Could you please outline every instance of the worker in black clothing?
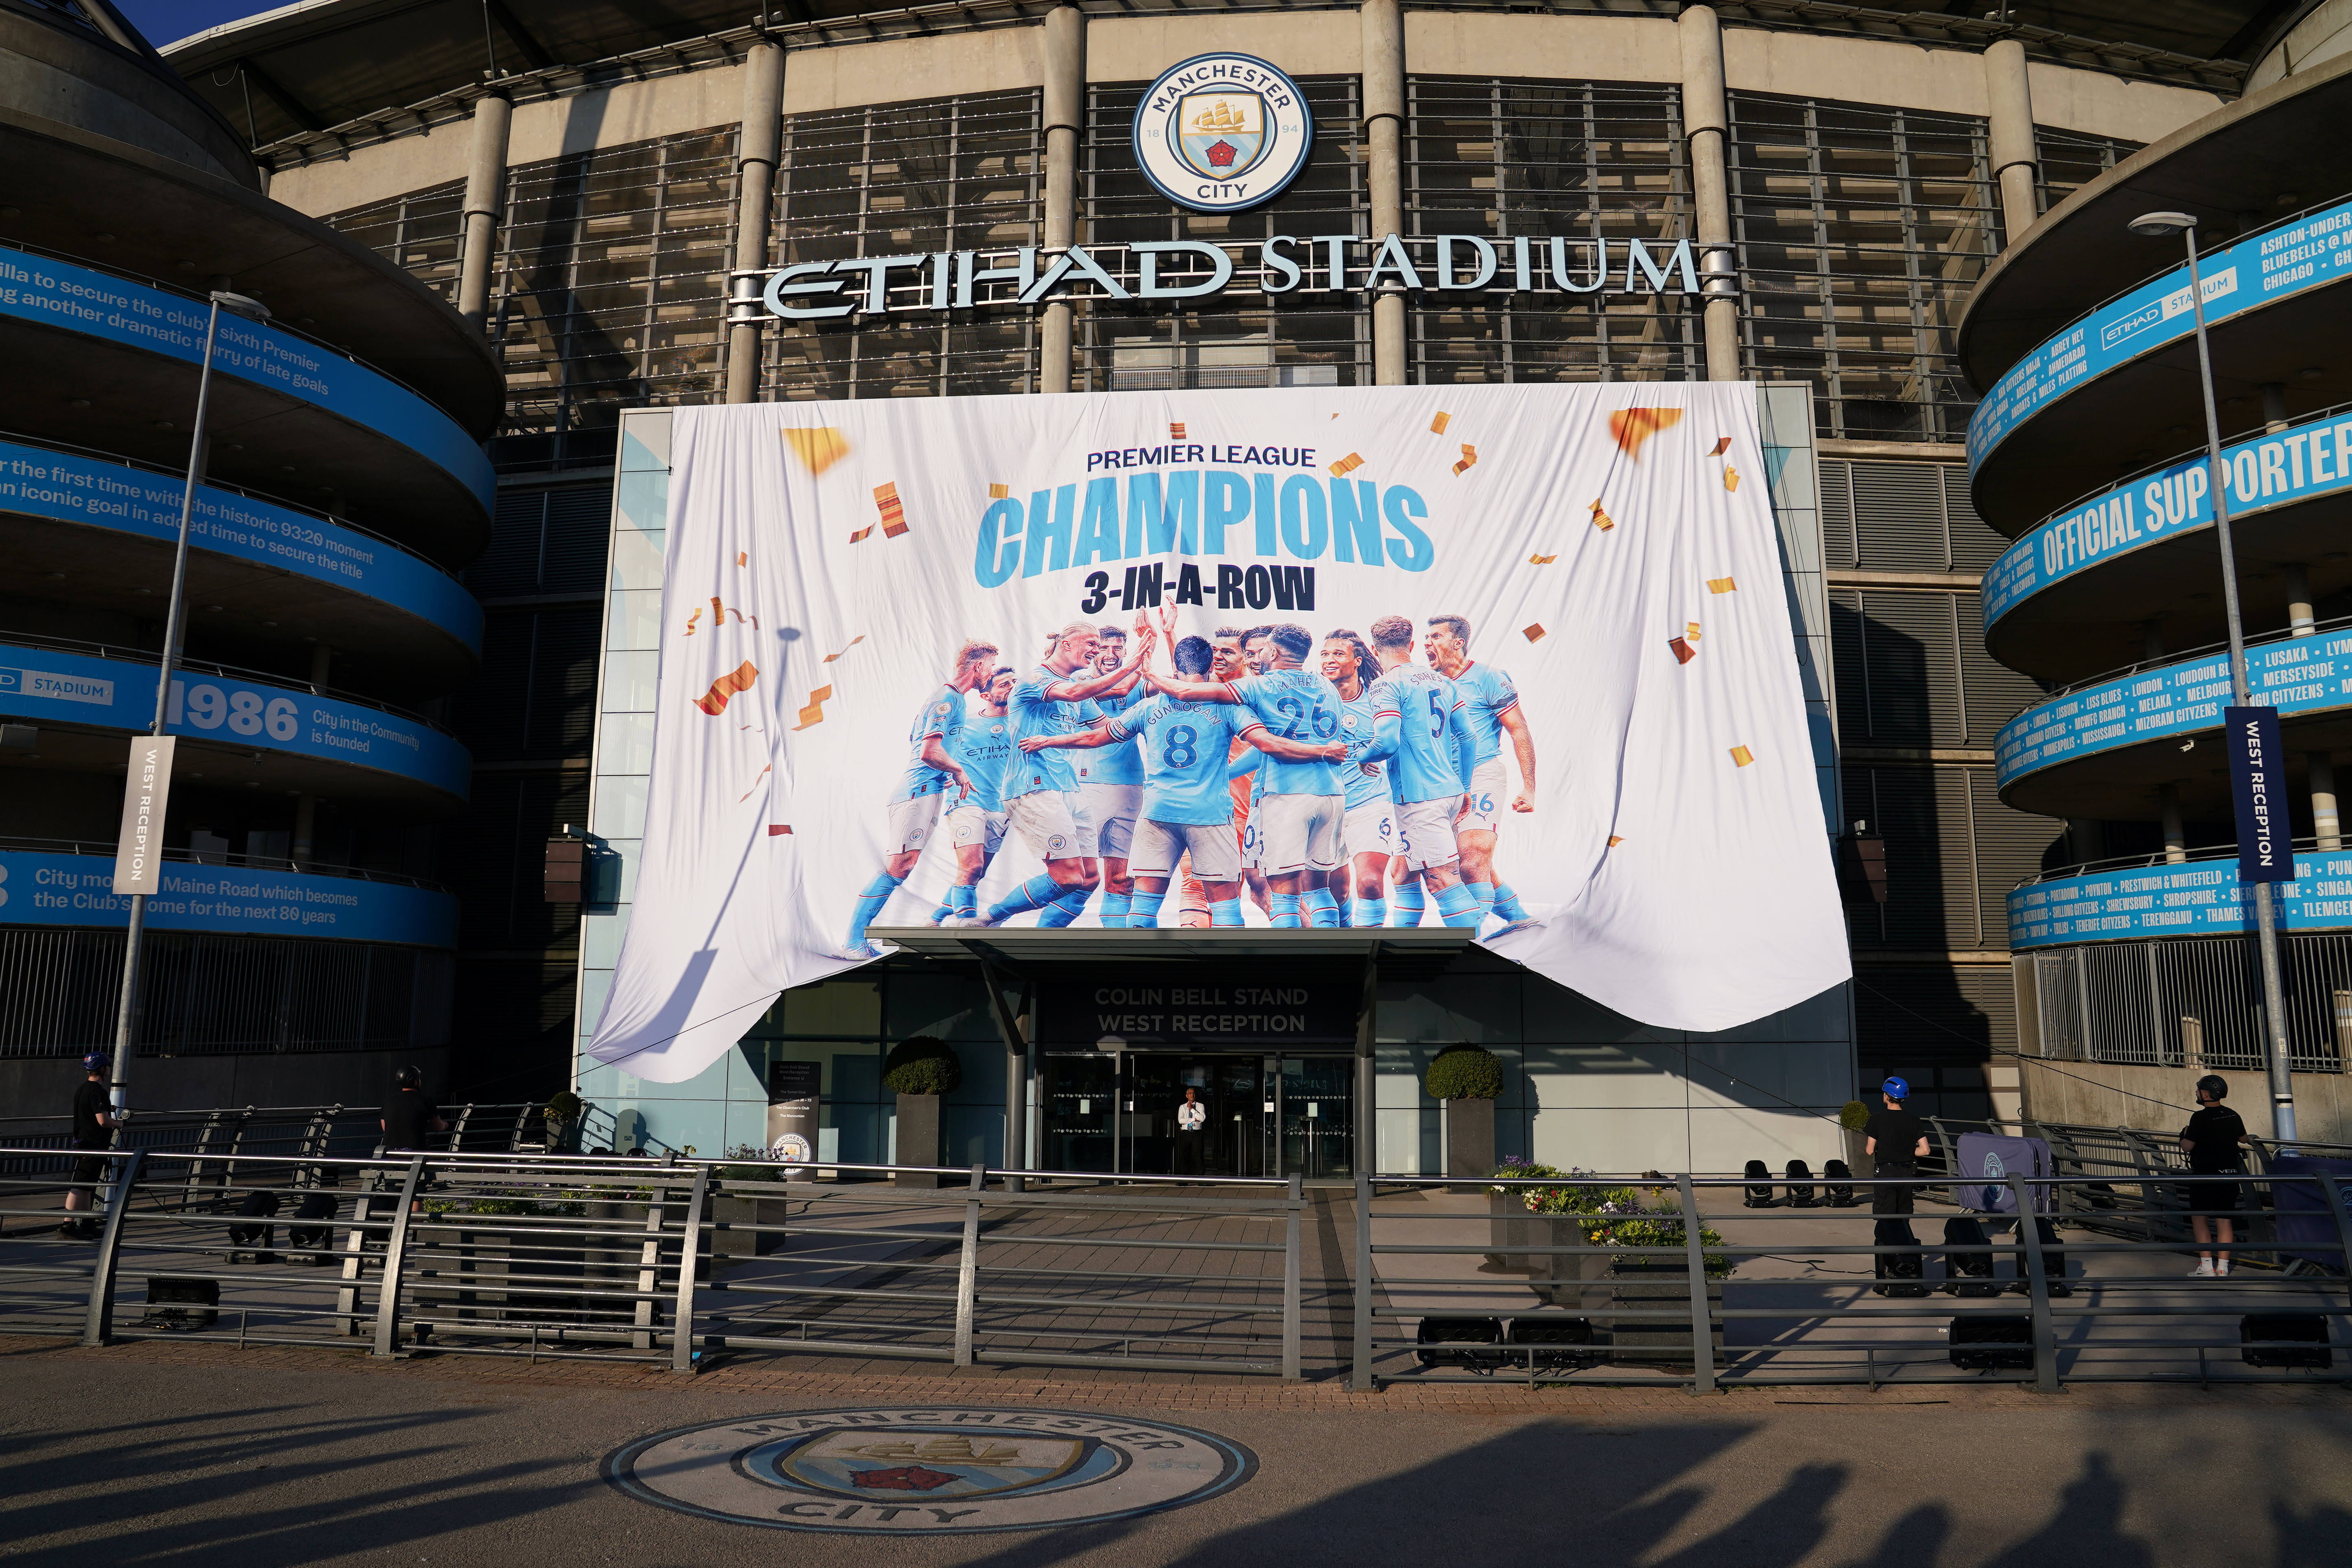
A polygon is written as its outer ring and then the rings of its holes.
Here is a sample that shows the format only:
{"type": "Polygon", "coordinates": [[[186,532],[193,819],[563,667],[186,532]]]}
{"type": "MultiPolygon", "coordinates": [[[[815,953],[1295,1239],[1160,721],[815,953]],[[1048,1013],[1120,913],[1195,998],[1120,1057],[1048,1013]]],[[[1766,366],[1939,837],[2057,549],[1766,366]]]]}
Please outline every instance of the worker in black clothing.
{"type": "MultiPolygon", "coordinates": [[[[423,1092],[421,1068],[411,1066],[401,1068],[395,1076],[395,1089],[380,1112],[383,1152],[387,1155],[425,1152],[425,1132],[446,1131],[446,1124],[435,1103],[423,1092]]],[[[418,1205],[412,1205],[412,1212],[417,1212],[418,1205]]]]}
{"type": "Polygon", "coordinates": [[[96,1186],[103,1178],[107,1163],[104,1155],[119,1121],[112,1111],[106,1080],[111,1058],[104,1053],[89,1053],[81,1059],[87,1080],[77,1089],[73,1101],[71,1133],[73,1149],[80,1152],[64,1205],[69,1215],[89,1215],[84,1218],[70,1218],[61,1226],[59,1235],[69,1239],[96,1240],[102,1233],[94,1213],[96,1186]]]}
{"type": "MultiPolygon", "coordinates": [[[[1915,1176],[1919,1160],[1927,1156],[1929,1147],[1925,1121],[1903,1109],[1909,1093],[1906,1081],[1896,1076],[1888,1076],[1881,1085],[1883,1109],[1872,1113],[1865,1123],[1865,1152],[1873,1156],[1875,1177],[1890,1180],[1915,1176]]],[[[1873,1213],[1883,1215],[1910,1215],[1913,1211],[1913,1188],[1907,1185],[1873,1187],[1873,1213]]]]}
{"type": "Polygon", "coordinates": [[[2186,1184],[2193,1237],[2200,1251],[2191,1278],[2226,1278],[2229,1272],[2234,1214],[2242,1204],[2243,1163],[2239,1146],[2248,1136],[2242,1120],[2233,1110],[2221,1103],[2228,1091],[2227,1080],[2210,1073],[2197,1080],[2195,1096],[2199,1108],[2179,1135],[2179,1148],[2189,1159],[2193,1180],[2186,1184]]]}

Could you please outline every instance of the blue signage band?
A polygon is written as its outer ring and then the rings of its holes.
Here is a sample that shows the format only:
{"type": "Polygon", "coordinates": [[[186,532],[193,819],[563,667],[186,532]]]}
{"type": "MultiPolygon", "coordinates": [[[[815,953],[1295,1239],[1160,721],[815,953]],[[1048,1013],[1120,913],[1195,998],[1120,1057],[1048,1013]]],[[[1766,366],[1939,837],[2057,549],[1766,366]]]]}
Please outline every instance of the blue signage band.
{"type": "MultiPolygon", "coordinates": [[[[1986,630],[2039,592],[2110,560],[2213,526],[2210,460],[2200,455],[2103,491],[2021,535],[2004,552],[1983,580],[1983,625],[1986,630]]],[[[2340,411],[2223,448],[2223,478],[2233,523],[2307,500],[2352,492],[2352,420],[2340,411]]]]}
{"type": "MultiPolygon", "coordinates": [[[[357,702],[184,667],[174,672],[167,705],[167,733],[366,767],[435,788],[462,801],[469,795],[471,755],[456,739],[428,723],[357,702]]],[[[152,722],[158,669],[152,664],[0,644],[0,714],[142,731],[152,722]]]]}
{"type": "MultiPolygon", "coordinates": [[[[2254,930],[2255,915],[2251,889],[2240,879],[2237,859],[2224,858],[2080,874],[2026,884],[2008,893],[2010,945],[2014,949],[2161,937],[2239,935],[2254,930]]],[[[2273,907],[2279,929],[2289,931],[2352,930],[2352,852],[2305,853],[2293,858],[2299,876],[2273,886],[2273,907]]]]}
{"type": "MultiPolygon", "coordinates": [[[[278,935],[446,948],[457,946],[458,900],[440,889],[321,874],[171,861],[163,866],[160,890],[149,898],[145,920],[148,928],[225,934],[278,935]]],[[[130,898],[112,894],[113,859],[108,856],[0,850],[0,922],[9,926],[127,928],[130,898]]]]}
{"type": "MultiPolygon", "coordinates": [[[[391,439],[438,465],[474,495],[487,513],[494,502],[495,476],[488,458],[455,421],[415,392],[370,367],[350,361],[299,336],[223,310],[212,363],[219,372],[315,406],[391,439]]],[[[209,305],[181,295],[124,280],[112,274],[0,246],[0,315],[121,344],[194,364],[201,364],[209,305]]]]}
{"type": "MultiPolygon", "coordinates": [[[[225,557],[270,566],[359,594],[404,611],[478,653],[483,619],[479,604],[452,575],[396,544],[294,509],[201,484],[195,489],[190,531],[191,546],[225,557]]],[[[184,481],[127,466],[47,448],[0,442],[0,510],[100,527],[165,542],[176,541],[184,481]]]]}
{"type": "MultiPolygon", "coordinates": [[[[2094,310],[2065,331],[2034,349],[1999,380],[1970,417],[1967,437],[1969,474],[1973,479],[1985,458],[2017,427],[2048,404],[2110,371],[2193,331],[2195,317],[2189,297],[2188,268],[2184,264],[2094,310]]],[[[2213,325],[2283,298],[2323,288],[2352,274],[2352,202],[2305,214],[2199,258],[2206,321],[2213,325]]]]}

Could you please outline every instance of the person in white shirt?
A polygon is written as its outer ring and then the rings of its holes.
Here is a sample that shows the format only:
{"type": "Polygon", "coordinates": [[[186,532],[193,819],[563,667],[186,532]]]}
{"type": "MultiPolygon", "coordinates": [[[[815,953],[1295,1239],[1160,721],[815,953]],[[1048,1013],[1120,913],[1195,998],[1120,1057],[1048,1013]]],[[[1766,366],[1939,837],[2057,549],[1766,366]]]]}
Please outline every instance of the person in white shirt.
{"type": "Polygon", "coordinates": [[[1195,1089],[1186,1088],[1182,1103],[1177,1108],[1172,1167],[1172,1173],[1196,1175],[1202,1174],[1207,1108],[1198,1100],[1195,1089]]]}

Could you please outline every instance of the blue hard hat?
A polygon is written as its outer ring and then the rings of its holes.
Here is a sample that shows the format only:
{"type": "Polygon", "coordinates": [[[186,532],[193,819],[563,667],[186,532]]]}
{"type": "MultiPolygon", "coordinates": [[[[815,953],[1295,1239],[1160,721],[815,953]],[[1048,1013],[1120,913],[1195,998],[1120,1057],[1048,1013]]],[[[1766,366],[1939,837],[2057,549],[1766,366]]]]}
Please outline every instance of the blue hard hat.
{"type": "Polygon", "coordinates": [[[1881,1092],[1886,1097],[1899,1101],[1908,1098],[1909,1087],[1905,1079],[1897,1076],[1889,1076],[1881,1084],[1881,1092]]]}
{"type": "Polygon", "coordinates": [[[81,1065],[84,1070],[92,1072],[102,1071],[110,1067],[110,1058],[108,1054],[101,1052],[93,1052],[84,1056],[81,1060],[81,1065]]]}

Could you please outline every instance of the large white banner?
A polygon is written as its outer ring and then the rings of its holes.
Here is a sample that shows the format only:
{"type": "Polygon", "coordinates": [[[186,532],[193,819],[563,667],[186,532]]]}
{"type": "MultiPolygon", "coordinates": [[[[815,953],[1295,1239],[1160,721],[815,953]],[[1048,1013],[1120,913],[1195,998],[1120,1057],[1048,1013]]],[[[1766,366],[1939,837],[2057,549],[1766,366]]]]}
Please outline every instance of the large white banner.
{"type": "Polygon", "coordinates": [[[675,416],[657,707],[645,840],[628,932],[591,1055],[657,1082],[688,1079],[725,1051],[777,992],[871,961],[866,929],[1000,920],[1006,925],[1475,923],[1486,946],[1628,1016],[1660,1026],[1717,1031],[1794,1005],[1851,973],[1807,731],[1751,390],[1738,385],[1622,384],[1213,391],[787,404],[681,409],[675,416]]]}

